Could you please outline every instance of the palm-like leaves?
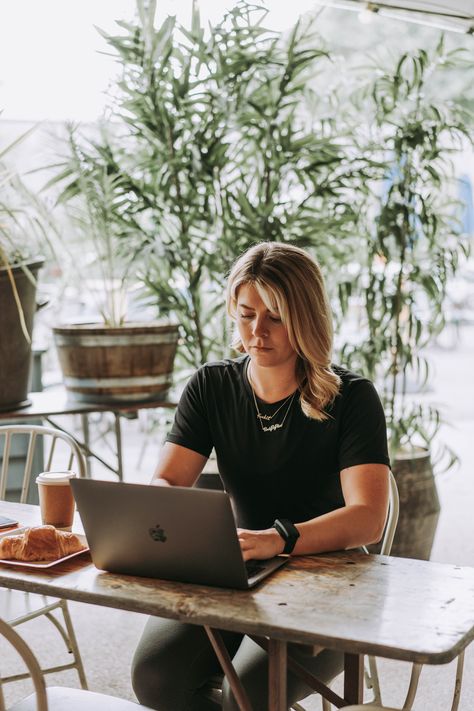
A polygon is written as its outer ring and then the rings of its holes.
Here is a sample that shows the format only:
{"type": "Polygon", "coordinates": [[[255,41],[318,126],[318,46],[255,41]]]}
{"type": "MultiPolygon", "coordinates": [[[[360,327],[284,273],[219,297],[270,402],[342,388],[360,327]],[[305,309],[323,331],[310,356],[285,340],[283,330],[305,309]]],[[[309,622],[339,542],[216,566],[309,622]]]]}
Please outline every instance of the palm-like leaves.
{"type": "Polygon", "coordinates": [[[366,186],[365,218],[360,223],[365,241],[366,259],[361,291],[365,307],[365,329],[360,346],[345,350],[351,361],[380,382],[388,421],[393,455],[401,447],[416,443],[429,446],[442,421],[440,413],[435,407],[411,402],[407,395],[407,379],[410,373],[417,376],[422,385],[430,375],[429,363],[422,352],[444,325],[444,303],[448,280],[454,274],[467,247],[458,218],[453,166],[450,161],[451,153],[469,137],[469,121],[456,105],[446,105],[429,97],[429,86],[434,74],[457,61],[453,54],[446,56],[442,40],[431,56],[424,50],[402,56],[394,70],[381,73],[368,89],[367,95],[371,97],[376,136],[370,150],[375,162],[372,180],[366,186]]]}
{"type": "MultiPolygon", "coordinates": [[[[336,140],[330,127],[322,137],[317,116],[307,120],[307,80],[329,56],[311,24],[298,22],[286,38],[264,28],[265,9],[241,1],[216,25],[205,32],[195,7],[191,29],[176,26],[174,18],[169,18],[157,29],[154,24],[155,2],[137,2],[138,18],[134,23],[120,23],[121,34],[106,37],[121,66],[122,75],[113,95],[113,113],[117,123],[117,133],[106,142],[103,137],[87,148],[76,145],[81,154],[80,167],[69,164],[70,178],[61,198],[67,202],[86,192],[88,179],[111,180],[114,196],[108,223],[121,226],[114,234],[117,253],[121,242],[126,254],[142,253],[141,276],[162,315],[172,315],[181,323],[185,338],[179,353],[189,368],[228,352],[223,290],[225,276],[235,257],[251,244],[262,239],[288,241],[315,249],[322,258],[329,252],[347,260],[348,251],[340,243],[352,237],[355,212],[346,198],[355,169],[346,159],[342,140],[336,140]]],[[[101,239],[105,238],[105,221],[101,220],[101,239]]]]}

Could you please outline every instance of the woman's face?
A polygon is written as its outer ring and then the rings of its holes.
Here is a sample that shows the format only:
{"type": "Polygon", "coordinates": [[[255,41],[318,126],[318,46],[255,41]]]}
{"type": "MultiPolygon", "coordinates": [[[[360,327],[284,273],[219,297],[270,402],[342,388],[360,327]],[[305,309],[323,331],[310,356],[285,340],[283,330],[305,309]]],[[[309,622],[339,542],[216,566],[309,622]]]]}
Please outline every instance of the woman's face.
{"type": "Polygon", "coordinates": [[[264,367],[268,367],[296,362],[296,353],[290,343],[286,328],[282,322],[278,313],[269,310],[256,289],[252,284],[244,284],[238,290],[237,299],[236,320],[240,337],[245,350],[251,357],[255,364],[264,367]]]}

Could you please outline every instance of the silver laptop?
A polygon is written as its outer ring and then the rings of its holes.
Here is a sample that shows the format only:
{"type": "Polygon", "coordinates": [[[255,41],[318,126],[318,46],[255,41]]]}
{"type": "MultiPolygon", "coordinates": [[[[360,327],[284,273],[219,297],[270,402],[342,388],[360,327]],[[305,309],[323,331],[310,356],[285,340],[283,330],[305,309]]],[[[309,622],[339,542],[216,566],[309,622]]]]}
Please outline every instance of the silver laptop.
{"type": "Polygon", "coordinates": [[[236,526],[229,495],[222,491],[180,487],[166,487],[77,478],[70,481],[95,566],[111,572],[238,589],[250,588],[287,562],[288,558],[280,556],[267,560],[244,562],[237,536],[236,526]]]}

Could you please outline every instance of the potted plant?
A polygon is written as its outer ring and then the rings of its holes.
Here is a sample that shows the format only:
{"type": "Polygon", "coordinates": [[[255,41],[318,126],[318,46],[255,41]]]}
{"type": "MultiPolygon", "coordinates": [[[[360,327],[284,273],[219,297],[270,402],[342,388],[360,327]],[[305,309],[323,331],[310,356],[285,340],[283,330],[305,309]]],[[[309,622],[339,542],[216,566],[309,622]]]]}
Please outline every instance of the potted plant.
{"type": "MultiPolygon", "coordinates": [[[[240,1],[220,22],[204,31],[195,6],[191,28],[178,27],[173,17],[155,27],[155,2],[139,2],[137,19],[131,23],[120,22],[121,35],[104,35],[116,54],[121,73],[110,110],[117,129],[106,141],[103,134],[94,144],[96,163],[118,189],[113,211],[136,237],[129,252],[141,257],[140,276],[158,313],[178,319],[184,336],[179,348],[179,364],[184,377],[200,363],[229,354],[223,292],[225,277],[231,263],[249,245],[262,239],[289,241],[313,249],[334,275],[350,257],[355,213],[349,186],[362,167],[346,155],[350,138],[333,119],[331,105],[323,93],[308,85],[331,60],[311,21],[300,21],[286,34],[264,30],[264,9],[240,1]]],[[[129,238],[124,231],[120,238],[128,244],[129,238]]]]}
{"type": "Polygon", "coordinates": [[[176,324],[155,321],[131,322],[127,320],[127,291],[136,285],[137,257],[136,244],[141,227],[121,198],[126,189],[122,176],[109,174],[107,162],[109,146],[106,129],[102,128],[99,142],[87,139],[69,125],[67,143],[68,153],[59,173],[48,182],[47,189],[60,184],[61,190],[56,204],[65,208],[68,250],[76,257],[76,265],[81,284],[96,301],[101,322],[61,324],[52,329],[66,387],[73,398],[87,402],[105,403],[165,400],[172,382],[174,360],[180,331],[176,324]]]}
{"type": "Polygon", "coordinates": [[[31,128],[7,146],[0,148],[0,348],[0,410],[8,411],[27,406],[29,401],[27,396],[31,365],[33,321],[36,309],[36,293],[37,275],[44,262],[39,246],[47,241],[33,198],[15,170],[6,163],[8,153],[31,133],[31,128]]]}
{"type": "Polygon", "coordinates": [[[447,285],[468,249],[457,210],[454,169],[449,157],[469,139],[469,116],[454,102],[449,103],[439,99],[438,73],[461,62],[457,52],[446,53],[442,39],[431,56],[425,50],[401,55],[394,71],[380,72],[364,97],[370,96],[372,123],[369,148],[373,167],[373,180],[359,187],[365,194],[365,208],[360,218],[361,254],[358,294],[361,307],[359,327],[360,342],[343,347],[343,358],[378,383],[387,417],[392,463],[401,499],[400,518],[392,553],[412,557],[429,559],[440,508],[432,467],[432,456],[443,457],[447,468],[454,464],[456,457],[447,445],[436,447],[436,436],[442,422],[441,412],[434,403],[424,401],[420,394],[430,377],[430,365],[424,351],[444,326],[444,303],[447,285]],[[419,393],[411,394],[415,385],[419,393]]]}

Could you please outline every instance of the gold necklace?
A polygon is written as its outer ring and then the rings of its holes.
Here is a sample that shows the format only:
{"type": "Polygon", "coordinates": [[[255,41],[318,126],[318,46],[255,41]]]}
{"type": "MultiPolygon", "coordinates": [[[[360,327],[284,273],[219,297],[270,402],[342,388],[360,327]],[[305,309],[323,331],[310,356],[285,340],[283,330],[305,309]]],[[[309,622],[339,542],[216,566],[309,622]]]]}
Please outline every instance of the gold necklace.
{"type": "Polygon", "coordinates": [[[259,410],[255,393],[250,373],[250,361],[247,366],[247,375],[251,388],[257,416],[263,432],[270,432],[282,428],[284,424],[292,404],[296,391],[289,395],[271,416],[267,415],[261,414],[259,410]],[[276,423],[269,426],[265,426],[262,421],[265,420],[272,420],[279,411],[284,407],[287,402],[288,406],[281,423],[276,423]]]}

